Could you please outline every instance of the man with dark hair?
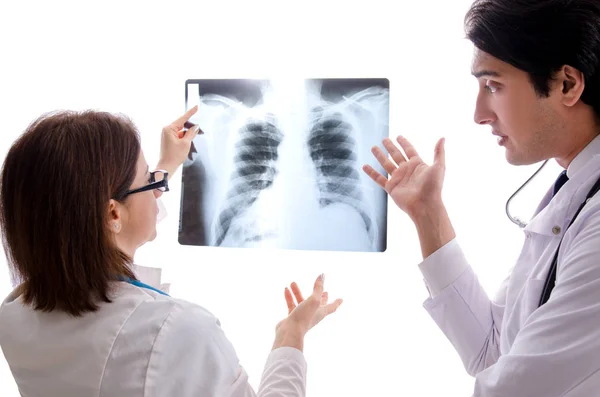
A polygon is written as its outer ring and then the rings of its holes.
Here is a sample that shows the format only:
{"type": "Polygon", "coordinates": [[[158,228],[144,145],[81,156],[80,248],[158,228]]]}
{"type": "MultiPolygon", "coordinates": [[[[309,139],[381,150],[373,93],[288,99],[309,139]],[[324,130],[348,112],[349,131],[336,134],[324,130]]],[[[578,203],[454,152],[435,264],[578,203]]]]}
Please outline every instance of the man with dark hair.
{"type": "Polygon", "coordinates": [[[378,148],[373,149],[374,155],[390,175],[389,180],[365,164],[364,171],[385,190],[398,206],[410,216],[417,229],[424,260],[420,265],[430,296],[423,305],[457,351],[468,373],[475,377],[474,396],[535,396],[588,397],[600,395],[600,193],[594,195],[600,176],[600,77],[600,0],[484,0],[473,3],[465,19],[467,36],[475,45],[472,72],[480,83],[474,118],[478,124],[489,125],[506,152],[506,160],[512,165],[528,165],[552,158],[565,169],[541,201],[532,219],[524,228],[525,238],[521,254],[496,296],[491,300],[483,289],[456,240],[456,236],[441,198],[445,167],[444,139],[437,141],[433,165],[425,164],[411,144],[403,136],[397,139],[405,155],[387,138],[383,143],[391,158],[378,148]]]}

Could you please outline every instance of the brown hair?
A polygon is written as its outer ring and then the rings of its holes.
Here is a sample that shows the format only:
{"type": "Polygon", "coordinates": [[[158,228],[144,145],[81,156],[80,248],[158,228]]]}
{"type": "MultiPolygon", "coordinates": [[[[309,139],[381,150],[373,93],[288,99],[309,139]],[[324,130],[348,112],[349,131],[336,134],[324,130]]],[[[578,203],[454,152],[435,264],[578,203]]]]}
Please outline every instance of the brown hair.
{"type": "Polygon", "coordinates": [[[109,228],[109,199],[123,196],[135,178],[137,161],[141,149],[138,130],[127,116],[94,111],[59,111],[44,114],[33,122],[12,146],[4,162],[0,180],[0,224],[4,248],[13,279],[22,284],[24,302],[41,311],[63,310],[75,316],[98,310],[97,301],[111,302],[109,296],[110,282],[118,276],[135,278],[131,268],[133,259],[117,248],[109,228]]]}

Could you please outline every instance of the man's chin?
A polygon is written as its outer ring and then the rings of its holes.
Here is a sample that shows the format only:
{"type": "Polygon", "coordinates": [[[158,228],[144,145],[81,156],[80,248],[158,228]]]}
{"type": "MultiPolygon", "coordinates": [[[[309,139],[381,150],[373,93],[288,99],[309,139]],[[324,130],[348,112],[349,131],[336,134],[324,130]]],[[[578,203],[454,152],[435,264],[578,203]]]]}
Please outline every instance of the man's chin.
{"type": "Polygon", "coordinates": [[[507,150],[505,156],[507,162],[512,165],[517,166],[526,166],[535,164],[541,161],[543,161],[546,159],[529,158],[522,156],[515,155],[507,150]]]}
{"type": "Polygon", "coordinates": [[[523,165],[522,161],[519,160],[521,159],[517,159],[509,154],[507,150],[507,152],[505,156],[507,162],[512,165],[516,166],[523,165]]]}
{"type": "Polygon", "coordinates": [[[505,157],[507,162],[512,165],[517,166],[528,165],[533,163],[529,161],[528,162],[526,158],[518,153],[516,153],[512,150],[508,148],[505,148],[505,157]]]}

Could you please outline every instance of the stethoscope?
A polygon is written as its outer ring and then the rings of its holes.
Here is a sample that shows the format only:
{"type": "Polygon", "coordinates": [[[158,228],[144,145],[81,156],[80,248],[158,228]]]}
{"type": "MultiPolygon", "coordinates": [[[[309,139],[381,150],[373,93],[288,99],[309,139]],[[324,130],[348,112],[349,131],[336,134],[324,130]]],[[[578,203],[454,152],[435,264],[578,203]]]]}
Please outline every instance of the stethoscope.
{"type": "MultiPolygon", "coordinates": [[[[548,272],[539,302],[538,307],[547,302],[554,287],[556,281],[558,252],[562,238],[555,253],[552,263],[548,272]]],[[[509,209],[510,201],[535,177],[547,163],[550,160],[546,160],[532,176],[509,198],[506,204],[506,213],[510,220],[521,228],[524,228],[527,224],[518,218],[511,216],[509,209]]],[[[582,202],[574,216],[572,218],[567,228],[571,226],[582,209],[585,205],[600,189],[600,177],[591,189],[586,197],[585,201],[582,202]]]]}
{"type": "Polygon", "coordinates": [[[511,216],[509,209],[509,206],[512,199],[531,181],[542,169],[548,162],[550,160],[545,160],[541,166],[538,169],[530,178],[526,180],[524,184],[520,187],[511,195],[507,201],[506,206],[506,214],[510,220],[521,228],[527,227],[527,223],[516,217],[511,216]]]}
{"type": "MultiPolygon", "coordinates": [[[[538,307],[542,305],[549,299],[550,295],[555,283],[558,251],[557,248],[554,258],[547,276],[545,282],[539,302],[538,307]]],[[[527,227],[527,223],[516,217],[511,216],[509,209],[510,202],[542,169],[546,165],[549,160],[545,160],[542,165],[538,168],[534,174],[530,177],[511,195],[507,201],[506,206],[506,214],[510,220],[521,228],[527,227]]]]}

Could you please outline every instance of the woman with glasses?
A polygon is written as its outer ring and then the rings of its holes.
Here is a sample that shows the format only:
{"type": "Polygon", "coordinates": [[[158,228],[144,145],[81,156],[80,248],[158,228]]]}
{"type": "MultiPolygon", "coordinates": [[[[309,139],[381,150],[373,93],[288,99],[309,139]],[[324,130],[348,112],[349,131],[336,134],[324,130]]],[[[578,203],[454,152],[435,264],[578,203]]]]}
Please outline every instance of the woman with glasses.
{"type": "Polygon", "coordinates": [[[34,121],[8,151],[0,176],[0,222],[4,247],[16,287],[0,306],[0,344],[22,396],[98,397],[121,396],[169,397],[214,396],[304,396],[306,368],[303,353],[303,340],[307,331],[340,306],[341,299],[330,303],[323,289],[323,276],[316,279],[312,295],[304,300],[295,282],[284,292],[290,315],[277,324],[275,340],[256,394],[248,383],[248,378],[216,317],[202,307],[173,297],[144,283],[135,276],[133,260],[137,248],[155,238],[158,212],[157,198],[169,190],[168,181],[185,159],[199,128],[184,129],[197,108],[193,108],[162,130],[160,159],[156,168],[150,169],[141,149],[139,135],[133,123],[125,116],[93,111],[80,112],[66,111],[47,114],[34,121]]]}

